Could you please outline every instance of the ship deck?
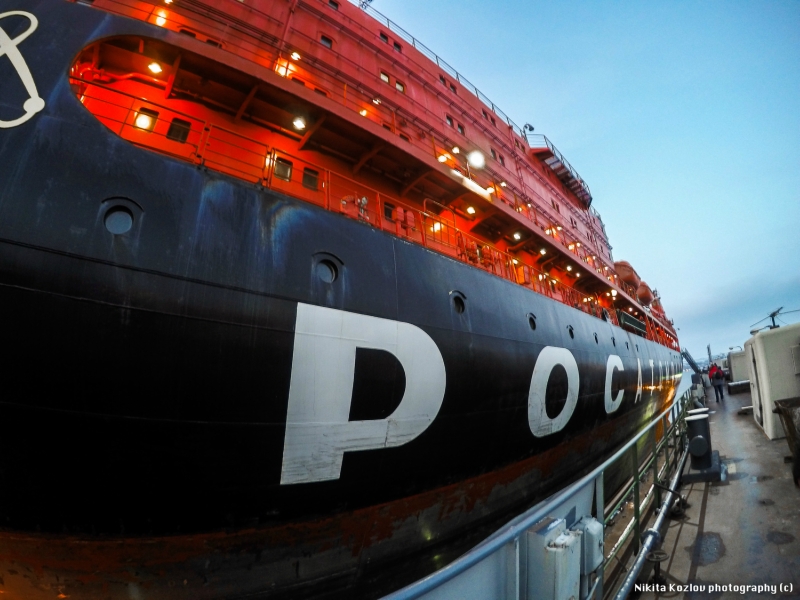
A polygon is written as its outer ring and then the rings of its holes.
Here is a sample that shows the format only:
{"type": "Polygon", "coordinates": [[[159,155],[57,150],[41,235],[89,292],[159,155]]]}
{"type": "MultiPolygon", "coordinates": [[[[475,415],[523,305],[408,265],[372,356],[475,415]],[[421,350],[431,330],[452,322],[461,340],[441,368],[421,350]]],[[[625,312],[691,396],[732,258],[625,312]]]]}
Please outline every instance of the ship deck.
{"type": "Polygon", "coordinates": [[[634,592],[630,597],[645,600],[656,598],[754,598],[774,595],[781,598],[800,598],[800,490],[794,486],[791,473],[792,465],[783,461],[791,452],[785,438],[770,441],[753,419],[752,412],[742,415],[738,414],[741,408],[752,404],[749,392],[725,397],[723,402],[716,404],[712,387],[706,390],[706,404],[711,410],[710,422],[712,449],[719,451],[721,460],[727,467],[727,480],[714,483],[695,483],[682,486],[681,491],[690,504],[682,518],[669,520],[661,548],[670,555],[660,566],[666,580],[667,592],[634,592]],[[712,589],[712,585],[766,585],[775,587],[761,592],[712,589]],[[699,586],[693,591],[681,592],[669,588],[670,584],[699,586]]]}

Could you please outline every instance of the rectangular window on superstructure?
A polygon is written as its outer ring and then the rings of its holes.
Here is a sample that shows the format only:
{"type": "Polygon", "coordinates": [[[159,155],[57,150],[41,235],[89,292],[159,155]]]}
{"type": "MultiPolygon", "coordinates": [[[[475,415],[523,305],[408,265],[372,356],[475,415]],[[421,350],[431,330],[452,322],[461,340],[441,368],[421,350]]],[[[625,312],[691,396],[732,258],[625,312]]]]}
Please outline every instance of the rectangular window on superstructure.
{"type": "Polygon", "coordinates": [[[404,134],[400,133],[399,136],[402,139],[407,142],[410,142],[410,138],[404,134]]]}
{"type": "Polygon", "coordinates": [[[503,155],[498,155],[498,159],[501,165],[504,166],[505,166],[505,163],[503,155]]]}
{"type": "Polygon", "coordinates": [[[457,129],[460,134],[465,135],[465,130],[464,126],[460,123],[457,124],[457,129]]]}
{"type": "Polygon", "coordinates": [[[327,97],[328,96],[328,92],[322,89],[314,87],[314,91],[319,94],[327,97]]]}
{"type": "Polygon", "coordinates": [[[440,82],[444,85],[446,86],[447,84],[447,82],[444,76],[440,74],[439,77],[440,82]]]}
{"type": "Polygon", "coordinates": [[[319,172],[313,169],[305,167],[303,171],[302,185],[308,189],[317,190],[319,181],[319,172]]]}
{"type": "Polygon", "coordinates": [[[452,83],[450,83],[449,86],[449,88],[452,92],[457,94],[457,90],[454,84],[452,83]]]}
{"type": "Polygon", "coordinates": [[[492,125],[496,126],[495,118],[490,116],[490,120],[492,124],[492,125]]]}
{"type": "Polygon", "coordinates": [[[380,73],[380,77],[383,82],[388,83],[390,82],[390,76],[386,73],[381,71],[380,73]]]}
{"type": "Polygon", "coordinates": [[[174,118],[171,123],[166,135],[168,139],[176,141],[180,143],[185,143],[191,129],[191,123],[187,121],[178,118],[174,118]]]}
{"type": "Polygon", "coordinates": [[[330,7],[333,9],[338,11],[339,9],[339,3],[334,0],[329,0],[328,3],[329,7],[330,7]]]}
{"type": "Polygon", "coordinates": [[[287,181],[291,181],[293,163],[289,161],[282,158],[277,158],[275,162],[274,171],[274,175],[280,179],[287,181]]]}
{"type": "Polygon", "coordinates": [[[384,217],[388,220],[394,220],[393,213],[395,206],[389,203],[384,203],[384,217]]]}
{"type": "Polygon", "coordinates": [[[333,44],[333,40],[329,37],[321,34],[320,39],[320,43],[324,46],[329,49],[332,49],[333,44]]]}
{"type": "Polygon", "coordinates": [[[484,118],[484,119],[488,120],[489,118],[489,116],[485,109],[482,109],[482,114],[484,118]]]}
{"type": "Polygon", "coordinates": [[[402,46],[397,42],[393,42],[393,46],[394,50],[398,52],[402,52],[402,46]]]}
{"type": "Polygon", "coordinates": [[[388,44],[389,40],[388,36],[385,33],[381,32],[379,33],[379,37],[381,41],[388,44]]]}
{"type": "Polygon", "coordinates": [[[296,77],[291,77],[291,81],[292,81],[301,85],[304,86],[306,85],[304,81],[296,77]]]}
{"type": "Polygon", "coordinates": [[[493,159],[496,160],[497,160],[498,156],[495,150],[491,148],[490,147],[490,152],[493,159]]]}
{"type": "Polygon", "coordinates": [[[402,83],[398,81],[395,81],[395,86],[398,91],[402,93],[405,93],[405,85],[402,83]]]}
{"type": "Polygon", "coordinates": [[[446,115],[446,119],[445,119],[448,126],[453,127],[454,123],[452,116],[446,115]]]}

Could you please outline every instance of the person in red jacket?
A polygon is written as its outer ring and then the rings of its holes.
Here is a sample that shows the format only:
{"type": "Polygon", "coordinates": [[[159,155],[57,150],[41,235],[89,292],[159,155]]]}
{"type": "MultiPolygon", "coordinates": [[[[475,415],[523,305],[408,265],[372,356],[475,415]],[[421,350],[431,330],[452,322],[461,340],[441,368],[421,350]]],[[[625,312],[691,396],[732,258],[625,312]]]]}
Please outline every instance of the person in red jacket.
{"type": "Polygon", "coordinates": [[[717,403],[722,399],[724,399],[723,389],[724,381],[724,372],[714,363],[709,371],[709,378],[714,389],[717,403]]]}

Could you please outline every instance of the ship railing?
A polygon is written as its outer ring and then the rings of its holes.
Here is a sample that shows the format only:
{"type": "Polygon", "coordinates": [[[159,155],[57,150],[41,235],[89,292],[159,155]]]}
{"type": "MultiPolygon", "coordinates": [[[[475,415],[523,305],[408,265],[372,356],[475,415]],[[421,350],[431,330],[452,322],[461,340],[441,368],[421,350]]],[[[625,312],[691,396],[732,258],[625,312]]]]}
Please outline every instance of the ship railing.
{"type": "MultiPolygon", "coordinates": [[[[604,462],[579,480],[515,518],[467,553],[440,570],[387,596],[382,600],[447,600],[458,597],[479,598],[485,600],[536,599],[533,580],[547,578],[547,568],[554,569],[559,559],[553,558],[547,564],[535,563],[536,550],[541,550],[535,532],[545,523],[555,527],[561,519],[568,531],[577,531],[590,520],[603,524],[599,540],[617,538],[610,549],[603,545],[603,552],[587,574],[583,568],[585,554],[581,559],[578,599],[583,600],[598,600],[611,595],[603,592],[606,586],[619,590],[623,584],[612,570],[613,564],[621,562],[620,555],[630,553],[637,555],[660,540],[660,529],[673,501],[678,498],[677,490],[688,453],[685,418],[692,405],[688,392],[674,399],[636,435],[604,462]],[[605,474],[621,466],[628,471],[629,479],[606,505],[605,474]],[[659,515],[653,528],[643,530],[651,512],[659,515]]],[[[570,577],[565,569],[560,577],[570,577]]]]}
{"type": "MultiPolygon", "coordinates": [[[[451,210],[427,199],[422,210],[386,193],[378,191],[338,172],[310,162],[267,143],[268,131],[263,140],[255,139],[251,130],[244,127],[237,131],[235,122],[223,127],[118,89],[113,89],[87,79],[72,77],[71,82],[77,89],[81,102],[106,126],[127,141],[272,190],[278,191],[383,230],[532,290],[599,318],[618,324],[612,302],[599,295],[579,291],[547,272],[525,263],[512,252],[503,250],[458,228],[451,210]]],[[[650,339],[658,339],[655,328],[649,326],[650,339]]],[[[553,236],[568,246],[551,225],[553,236]]]]}
{"type": "Polygon", "coordinates": [[[526,138],[531,148],[547,148],[568,170],[572,176],[585,191],[585,192],[591,199],[591,193],[587,184],[580,176],[575,169],[558,150],[550,140],[544,134],[532,134],[526,132],[526,138]]]}

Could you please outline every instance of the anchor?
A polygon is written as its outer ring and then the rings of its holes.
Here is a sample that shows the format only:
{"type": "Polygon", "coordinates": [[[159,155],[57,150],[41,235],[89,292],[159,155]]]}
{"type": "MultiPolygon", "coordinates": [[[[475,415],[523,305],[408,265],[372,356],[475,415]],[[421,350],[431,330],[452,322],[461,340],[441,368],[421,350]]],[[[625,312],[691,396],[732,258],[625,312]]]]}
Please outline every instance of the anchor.
{"type": "Polygon", "coordinates": [[[0,14],[0,20],[12,16],[24,16],[31,22],[27,30],[12,40],[0,26],[0,57],[7,55],[19,76],[28,93],[29,97],[23,104],[23,108],[26,114],[14,120],[8,121],[0,121],[0,128],[10,128],[18,126],[26,122],[45,107],[45,101],[39,97],[34,80],[22,54],[18,50],[17,46],[35,31],[38,26],[38,20],[34,15],[23,11],[11,11],[0,14]]]}

